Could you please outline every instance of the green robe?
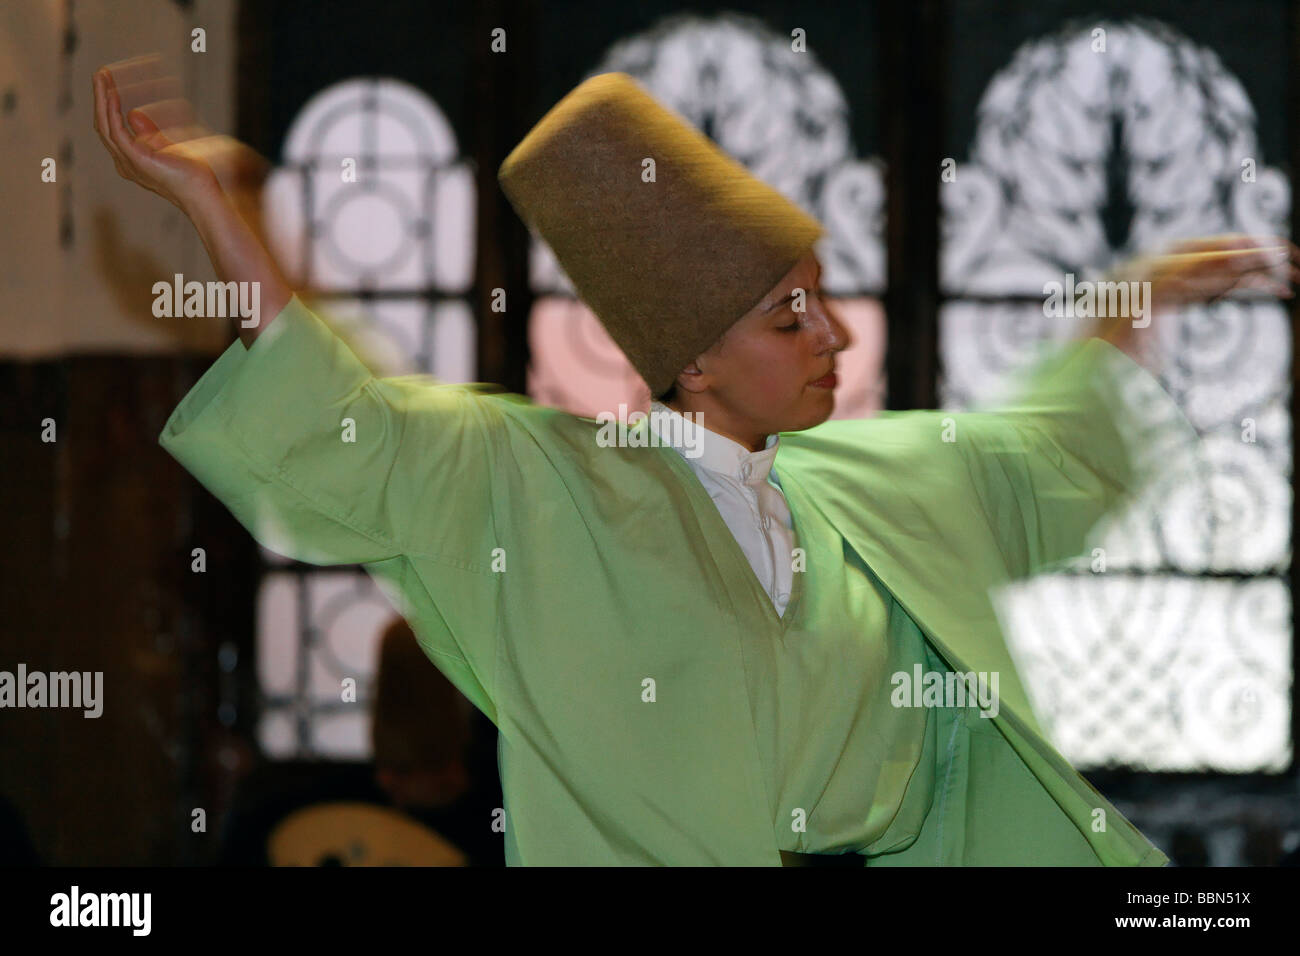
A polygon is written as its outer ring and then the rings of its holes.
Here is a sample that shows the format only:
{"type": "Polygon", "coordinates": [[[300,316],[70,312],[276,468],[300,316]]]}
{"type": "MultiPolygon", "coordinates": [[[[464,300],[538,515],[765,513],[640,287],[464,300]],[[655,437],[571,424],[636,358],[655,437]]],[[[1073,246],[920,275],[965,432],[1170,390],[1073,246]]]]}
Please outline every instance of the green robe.
{"type": "MultiPolygon", "coordinates": [[[[480,384],[447,386],[424,375],[378,378],[296,297],[249,349],[234,341],[178,405],[159,436],[163,446],[232,511],[260,544],[299,560],[320,565],[363,564],[407,618],[430,660],[498,726],[507,864],[780,865],[779,848],[862,853],[865,864],[1164,864],[1167,859],[1070,767],[1042,735],[1013,666],[990,603],[989,590],[1083,551],[1088,532],[1140,478],[1122,428],[1114,376],[1150,376],[1106,343],[1087,339],[1041,363],[1022,400],[1002,411],[890,413],[783,434],[775,465],[807,560],[782,620],[707,493],[675,449],[600,445],[600,424],[480,384]],[[845,737],[840,712],[865,706],[861,686],[889,694],[888,675],[910,664],[1000,674],[1000,714],[990,721],[968,706],[883,715],[890,731],[845,737]],[[817,641],[828,651],[782,690],[779,649],[817,641]],[[857,674],[858,683],[827,683],[839,670],[857,674]],[[863,612],[829,614],[856,599],[863,612]],[[871,681],[858,674],[860,661],[873,661],[871,681]],[[791,822],[811,809],[806,831],[791,822]]],[[[648,436],[644,418],[631,434],[648,436]]]]}

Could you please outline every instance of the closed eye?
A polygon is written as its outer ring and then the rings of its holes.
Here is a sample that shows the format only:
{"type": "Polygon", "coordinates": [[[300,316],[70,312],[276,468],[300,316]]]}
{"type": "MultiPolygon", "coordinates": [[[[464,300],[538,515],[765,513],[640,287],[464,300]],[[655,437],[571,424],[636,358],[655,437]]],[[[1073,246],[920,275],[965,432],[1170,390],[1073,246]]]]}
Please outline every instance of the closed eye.
{"type": "MultiPolygon", "coordinates": [[[[793,332],[801,328],[801,323],[796,321],[794,324],[782,327],[776,327],[778,331],[793,332]]],[[[820,286],[812,291],[812,295],[821,298],[823,291],[820,286]]]]}

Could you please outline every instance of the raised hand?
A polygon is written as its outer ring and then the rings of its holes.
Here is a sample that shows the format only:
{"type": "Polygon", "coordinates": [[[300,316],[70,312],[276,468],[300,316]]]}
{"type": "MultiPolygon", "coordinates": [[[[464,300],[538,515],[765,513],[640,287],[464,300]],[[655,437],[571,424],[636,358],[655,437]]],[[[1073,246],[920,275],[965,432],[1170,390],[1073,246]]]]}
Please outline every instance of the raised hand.
{"type": "Polygon", "coordinates": [[[94,74],[95,128],[114,161],[120,175],[157,194],[184,210],[218,188],[240,207],[255,205],[254,198],[270,166],[251,148],[230,137],[215,134],[199,123],[190,104],[178,95],[180,86],[174,77],[165,75],[158,56],[149,56],[107,65],[94,74]],[[123,119],[123,101],[133,106],[123,119]]]}
{"type": "Polygon", "coordinates": [[[192,221],[221,281],[251,282],[261,293],[252,323],[239,322],[238,335],[248,348],[294,294],[262,237],[259,188],[270,166],[252,150],[230,137],[215,135],[198,122],[189,103],[179,96],[180,83],[162,71],[160,57],[149,56],[112,64],[95,72],[95,128],[122,176],[174,203],[192,221]]]}
{"type": "Polygon", "coordinates": [[[1225,234],[1185,240],[1174,244],[1167,253],[1135,258],[1121,270],[1124,280],[1150,281],[1153,312],[1189,303],[1214,301],[1236,291],[1257,289],[1268,295],[1289,299],[1293,294],[1289,283],[1300,280],[1300,247],[1284,237],[1225,234]]]}
{"type": "MultiPolygon", "coordinates": [[[[1150,282],[1150,296],[1142,325],[1148,324],[1153,316],[1190,303],[1215,301],[1234,292],[1255,289],[1273,297],[1292,298],[1290,283],[1300,281],[1300,247],[1284,237],[1225,234],[1179,241],[1163,254],[1140,256],[1123,264],[1107,276],[1111,281],[1150,282]]],[[[1094,333],[1145,364],[1146,358],[1135,336],[1135,321],[1125,314],[1101,318],[1094,333]]]]}

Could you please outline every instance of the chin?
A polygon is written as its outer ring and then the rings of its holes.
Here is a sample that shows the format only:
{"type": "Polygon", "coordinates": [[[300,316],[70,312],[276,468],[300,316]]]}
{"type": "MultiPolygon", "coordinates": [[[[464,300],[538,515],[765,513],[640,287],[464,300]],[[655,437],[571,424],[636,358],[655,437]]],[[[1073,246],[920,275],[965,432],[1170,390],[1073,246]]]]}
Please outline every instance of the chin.
{"type": "Polygon", "coordinates": [[[799,431],[811,428],[821,424],[829,419],[834,407],[833,402],[826,402],[824,408],[812,410],[801,415],[796,419],[790,421],[780,430],[790,432],[799,431]]]}

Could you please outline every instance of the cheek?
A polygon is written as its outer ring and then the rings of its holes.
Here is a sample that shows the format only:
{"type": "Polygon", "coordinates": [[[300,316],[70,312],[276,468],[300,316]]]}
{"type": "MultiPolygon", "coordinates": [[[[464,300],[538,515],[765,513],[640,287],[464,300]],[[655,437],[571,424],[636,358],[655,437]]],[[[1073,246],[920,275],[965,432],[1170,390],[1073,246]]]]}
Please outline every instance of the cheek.
{"type": "Polygon", "coordinates": [[[729,341],[723,357],[729,360],[731,380],[728,392],[732,401],[739,407],[747,408],[754,414],[769,414],[774,407],[786,405],[806,399],[810,390],[804,387],[816,366],[799,334],[772,332],[767,335],[757,335],[750,339],[734,339],[729,341]]]}
{"type": "Polygon", "coordinates": [[[760,370],[756,378],[764,382],[764,388],[770,393],[777,392],[785,394],[799,391],[807,377],[805,373],[810,364],[798,333],[774,333],[778,337],[766,343],[753,357],[754,367],[760,370]]]}
{"type": "Polygon", "coordinates": [[[743,386],[748,400],[759,405],[769,405],[773,400],[786,401],[796,396],[800,389],[801,376],[789,357],[780,355],[767,355],[761,360],[757,361],[752,365],[750,374],[745,377],[743,386]]]}

